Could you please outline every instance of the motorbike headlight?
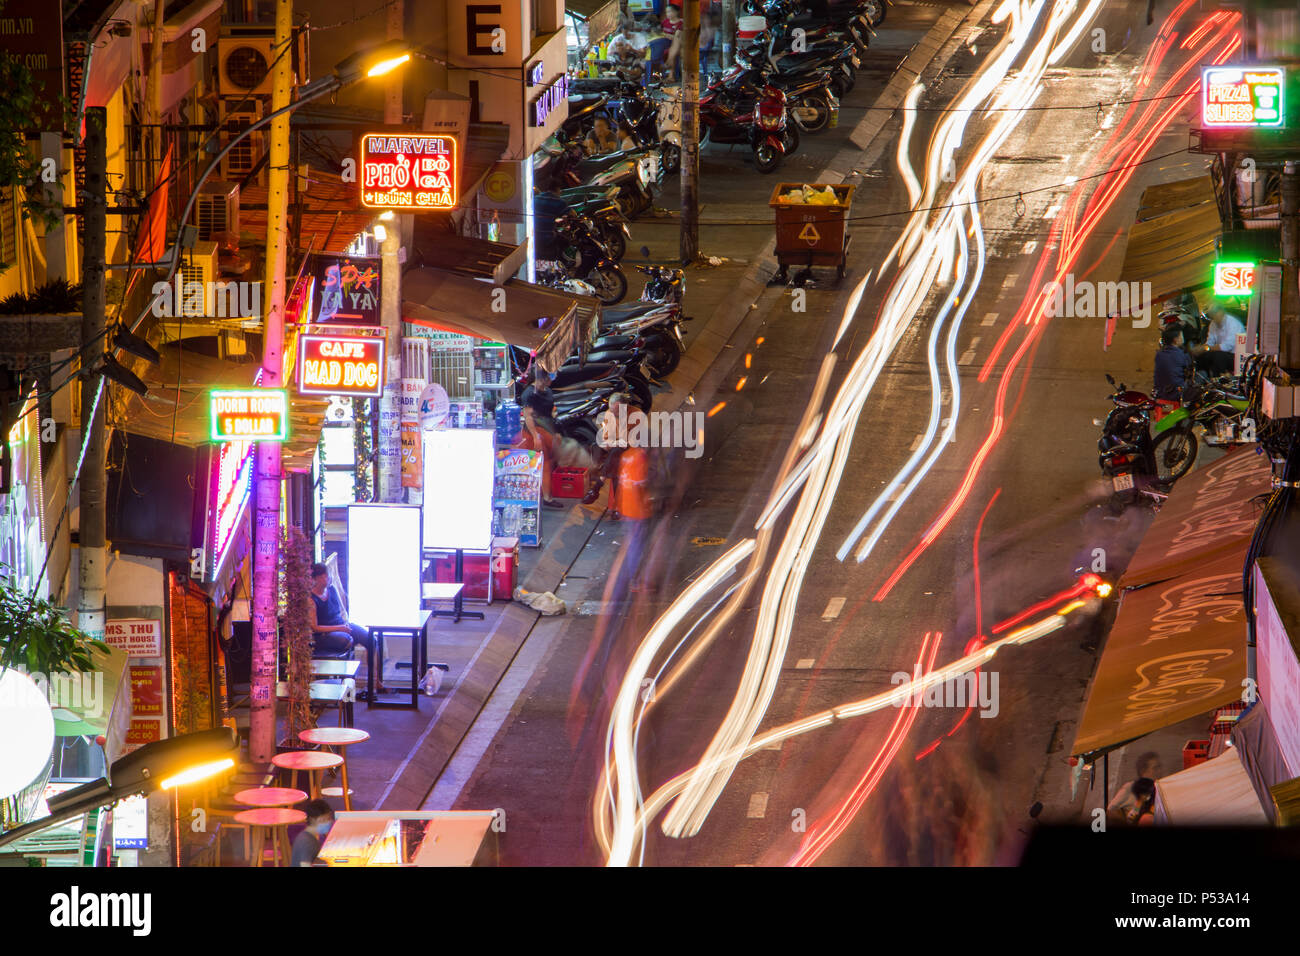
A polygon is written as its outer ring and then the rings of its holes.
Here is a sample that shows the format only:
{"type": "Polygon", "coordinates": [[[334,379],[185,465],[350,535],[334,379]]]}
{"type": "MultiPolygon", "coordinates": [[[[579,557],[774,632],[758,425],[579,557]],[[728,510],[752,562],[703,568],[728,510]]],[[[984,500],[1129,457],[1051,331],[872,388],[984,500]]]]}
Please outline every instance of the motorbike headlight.
{"type": "Polygon", "coordinates": [[[860,68],[861,64],[860,58],[855,54],[851,54],[849,58],[852,64],[855,69],[860,68]]]}
{"type": "Polygon", "coordinates": [[[648,166],[648,162],[643,159],[636,164],[637,175],[639,181],[642,186],[647,186],[649,181],[648,166]]]}
{"type": "Polygon", "coordinates": [[[774,129],[780,126],[781,117],[775,116],[760,116],[760,125],[766,129],[774,129]]]}

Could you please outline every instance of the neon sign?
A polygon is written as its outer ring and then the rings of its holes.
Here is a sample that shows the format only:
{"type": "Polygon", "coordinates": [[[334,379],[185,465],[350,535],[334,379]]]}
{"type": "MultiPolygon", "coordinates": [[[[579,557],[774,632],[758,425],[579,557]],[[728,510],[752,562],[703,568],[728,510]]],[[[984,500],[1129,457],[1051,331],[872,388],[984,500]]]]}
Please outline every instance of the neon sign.
{"type": "Polygon", "coordinates": [[[288,405],[287,392],[283,389],[249,389],[245,390],[215,390],[209,393],[210,399],[211,438],[213,442],[245,441],[283,441],[287,439],[288,419],[288,405]]]}
{"type": "Polygon", "coordinates": [[[255,444],[248,441],[230,441],[219,445],[217,465],[213,470],[211,517],[210,526],[212,530],[210,572],[211,578],[215,579],[249,500],[252,483],[255,444]]]}
{"type": "Polygon", "coordinates": [[[1282,67],[1237,67],[1209,67],[1202,70],[1202,122],[1204,127],[1254,127],[1258,128],[1279,127],[1283,125],[1283,89],[1285,73],[1282,67]]]}
{"type": "Polygon", "coordinates": [[[530,126],[537,127],[544,127],[551,113],[561,105],[566,104],[569,93],[569,79],[567,74],[561,74],[531,102],[528,117],[530,126]]]}
{"type": "Polygon", "coordinates": [[[1216,262],[1214,269],[1214,293],[1218,296],[1244,297],[1252,294],[1255,278],[1256,264],[1248,262],[1216,262]]]}
{"type": "Polygon", "coordinates": [[[361,141],[361,204],[367,208],[421,211],[454,209],[457,203],[457,146],[455,138],[438,135],[415,135],[392,136],[381,134],[366,134],[361,141]]]}
{"type": "Polygon", "coordinates": [[[382,395],[385,351],[385,339],[379,336],[369,337],[317,334],[304,334],[299,336],[298,389],[301,394],[377,397],[382,395]]]}

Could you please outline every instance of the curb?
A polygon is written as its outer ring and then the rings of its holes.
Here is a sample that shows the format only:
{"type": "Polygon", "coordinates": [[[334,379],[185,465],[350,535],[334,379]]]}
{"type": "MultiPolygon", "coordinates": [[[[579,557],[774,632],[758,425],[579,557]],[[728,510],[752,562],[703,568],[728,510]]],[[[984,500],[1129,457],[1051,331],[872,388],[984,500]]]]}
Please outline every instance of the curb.
{"type": "MultiPolygon", "coordinates": [[[[767,293],[782,294],[783,290],[769,289],[762,274],[767,263],[775,257],[775,240],[774,236],[761,250],[747,269],[738,286],[735,306],[718,312],[687,349],[672,377],[671,390],[663,396],[665,407],[678,411],[693,405],[693,393],[710,394],[726,370],[708,374],[717,359],[747,317],[759,310],[759,303],[767,293]]],[[[949,8],[913,48],[895,71],[888,84],[849,136],[852,146],[841,149],[818,177],[818,181],[833,181],[828,174],[832,174],[842,183],[851,177],[862,156],[880,134],[906,96],[907,91],[938,51],[968,22],[982,20],[995,1],[984,0],[972,9],[949,8]]]]}

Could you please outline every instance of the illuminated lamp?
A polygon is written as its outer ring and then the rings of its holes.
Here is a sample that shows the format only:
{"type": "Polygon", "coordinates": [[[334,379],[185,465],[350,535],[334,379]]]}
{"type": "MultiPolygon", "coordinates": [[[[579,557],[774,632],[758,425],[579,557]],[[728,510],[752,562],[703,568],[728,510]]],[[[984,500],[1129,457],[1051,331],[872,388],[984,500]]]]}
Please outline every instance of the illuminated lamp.
{"type": "Polygon", "coordinates": [[[52,709],[37,684],[26,674],[8,667],[0,678],[0,798],[8,797],[24,789],[42,773],[52,754],[55,736],[55,724],[52,709]]]}

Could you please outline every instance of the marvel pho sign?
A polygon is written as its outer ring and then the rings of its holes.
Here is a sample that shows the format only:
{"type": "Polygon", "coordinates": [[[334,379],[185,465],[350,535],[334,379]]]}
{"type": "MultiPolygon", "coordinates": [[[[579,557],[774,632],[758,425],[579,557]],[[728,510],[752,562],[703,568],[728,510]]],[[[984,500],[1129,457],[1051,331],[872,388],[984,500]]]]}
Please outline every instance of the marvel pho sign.
{"type": "Polygon", "coordinates": [[[248,441],[285,441],[288,436],[289,405],[287,391],[283,389],[260,389],[214,390],[209,393],[211,430],[210,437],[213,442],[248,441]]]}
{"type": "Polygon", "coordinates": [[[361,141],[361,204],[368,208],[390,210],[419,211],[450,210],[457,206],[457,141],[450,136],[413,134],[406,135],[366,134],[361,141]]]}
{"type": "Polygon", "coordinates": [[[1283,126],[1285,70],[1277,66],[1218,66],[1203,68],[1202,73],[1202,125],[1206,128],[1275,128],[1283,126]]]}

